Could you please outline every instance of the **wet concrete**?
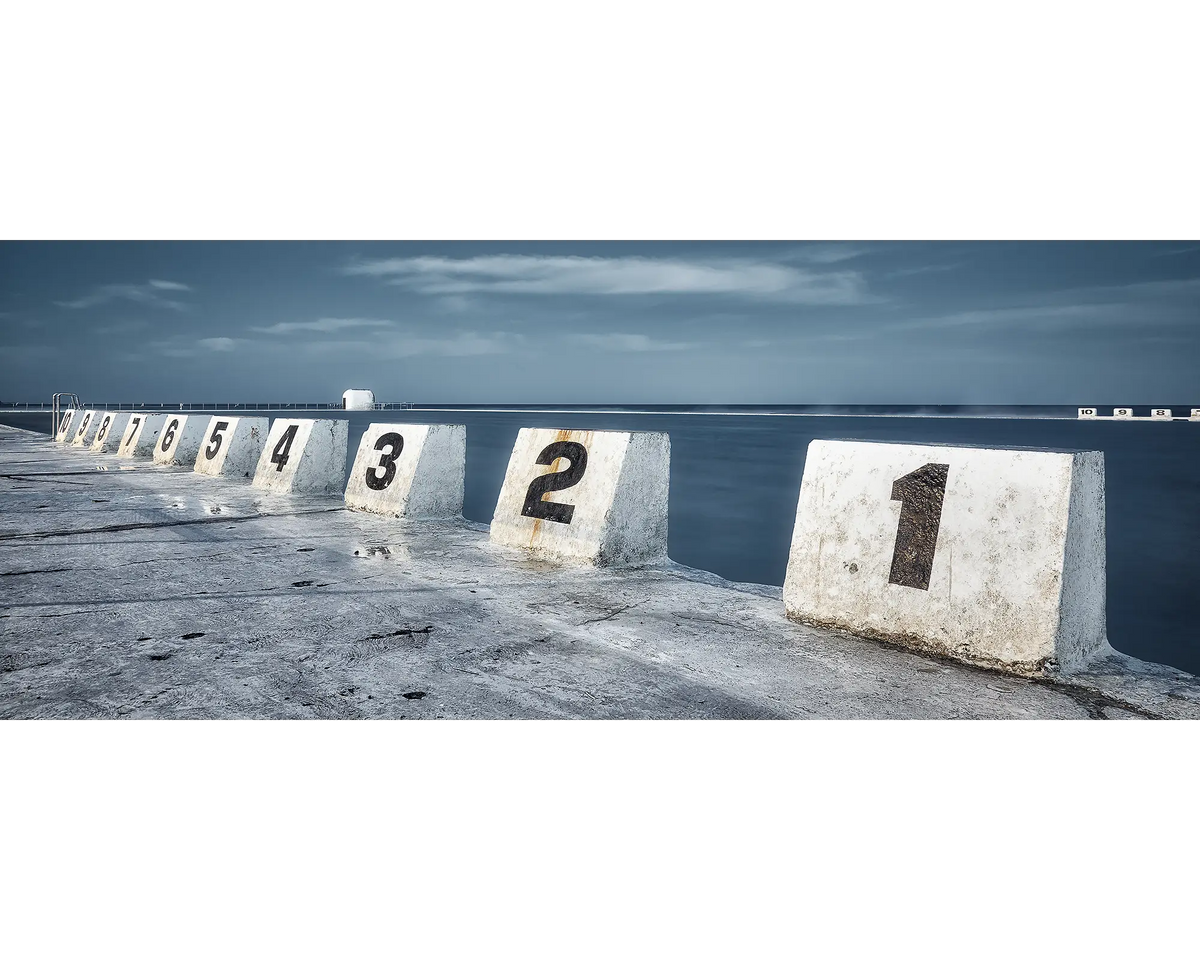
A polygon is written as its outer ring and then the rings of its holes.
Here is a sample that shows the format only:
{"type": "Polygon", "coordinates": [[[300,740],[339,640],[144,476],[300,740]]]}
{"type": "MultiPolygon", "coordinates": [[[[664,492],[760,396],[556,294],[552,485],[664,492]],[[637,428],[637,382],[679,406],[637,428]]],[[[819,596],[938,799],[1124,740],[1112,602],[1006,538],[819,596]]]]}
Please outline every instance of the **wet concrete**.
{"type": "Polygon", "coordinates": [[[345,510],[339,499],[266,494],[244,481],[198,478],[191,470],[57,446],[45,436],[0,426],[0,717],[643,718],[1111,718],[1200,717],[1200,678],[1115,654],[1090,671],[1055,682],[1033,681],[986,671],[787,621],[778,588],[734,583],[674,563],[634,572],[531,562],[518,551],[489,544],[485,526],[464,521],[408,522],[345,510]]]}

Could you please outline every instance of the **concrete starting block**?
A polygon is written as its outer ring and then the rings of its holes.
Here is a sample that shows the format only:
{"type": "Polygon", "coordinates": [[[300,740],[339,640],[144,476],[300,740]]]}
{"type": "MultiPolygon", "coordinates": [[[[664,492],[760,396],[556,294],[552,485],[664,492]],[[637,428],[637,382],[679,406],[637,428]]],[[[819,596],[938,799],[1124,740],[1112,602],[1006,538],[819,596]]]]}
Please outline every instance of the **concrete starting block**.
{"type": "Polygon", "coordinates": [[[1113,415],[1113,419],[1118,419],[1129,420],[1134,419],[1132,408],[1114,408],[1113,415]]]}
{"type": "Polygon", "coordinates": [[[272,424],[267,441],[257,464],[252,484],[256,488],[278,493],[323,494],[343,494],[345,479],[345,463],[348,439],[348,425],[345,420],[321,419],[276,419],[272,424]]]}
{"type": "Polygon", "coordinates": [[[1189,419],[1193,421],[1200,421],[1200,408],[1191,408],[1190,411],[1189,419]]]}
{"type": "Polygon", "coordinates": [[[345,502],[349,508],[398,517],[452,517],[461,516],[464,492],[466,427],[458,425],[371,424],[362,437],[345,490],[345,502]]]}
{"type": "Polygon", "coordinates": [[[205,437],[207,418],[193,416],[172,414],[167,416],[153,453],[153,462],[157,465],[164,466],[168,465],[193,466],[197,458],[201,444],[205,437]]]}
{"type": "Polygon", "coordinates": [[[209,420],[200,450],[195,460],[194,471],[202,475],[248,478],[253,476],[264,447],[269,430],[269,419],[264,417],[242,417],[214,416],[209,420]]]}
{"type": "Polygon", "coordinates": [[[1104,462],[1102,452],[1012,450],[815,440],[808,448],[783,596],[788,617],[1028,676],[1074,669],[1111,652],[1106,636],[1104,462]]]}
{"type": "Polygon", "coordinates": [[[166,415],[150,414],[134,410],[130,415],[117,455],[124,458],[147,458],[152,456],[156,447],[158,436],[166,420],[166,415]]]}
{"type": "Polygon", "coordinates": [[[1078,419],[1095,419],[1097,416],[1097,412],[1096,408],[1078,408],[1078,419]]]}
{"type": "Polygon", "coordinates": [[[90,445],[98,426],[97,410],[84,410],[82,417],[74,426],[74,433],[70,445],[76,447],[90,445]]]}
{"type": "Polygon", "coordinates": [[[667,558],[670,440],[666,433],[580,431],[522,428],[514,446],[490,530],[491,542],[526,549],[535,557],[605,565],[630,566],[661,562],[667,558]]]}
{"type": "Polygon", "coordinates": [[[76,423],[81,411],[75,408],[72,408],[65,411],[62,416],[59,423],[58,429],[55,435],[55,442],[62,443],[73,437],[72,425],[76,423]]]}
{"type": "Polygon", "coordinates": [[[1151,410],[1150,420],[1172,420],[1172,410],[1168,408],[1155,408],[1151,410]]]}
{"type": "Polygon", "coordinates": [[[119,447],[123,433],[130,417],[130,412],[106,412],[100,415],[100,423],[90,448],[91,452],[98,453],[115,452],[119,447]]]}

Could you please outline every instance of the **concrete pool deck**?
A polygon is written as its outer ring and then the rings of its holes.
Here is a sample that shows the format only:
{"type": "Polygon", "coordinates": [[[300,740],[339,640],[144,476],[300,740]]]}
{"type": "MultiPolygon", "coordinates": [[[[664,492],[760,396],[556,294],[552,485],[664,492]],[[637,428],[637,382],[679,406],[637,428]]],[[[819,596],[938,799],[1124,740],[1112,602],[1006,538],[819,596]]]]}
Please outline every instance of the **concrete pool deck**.
{"type": "Polygon", "coordinates": [[[43,434],[0,427],[0,718],[1159,718],[1200,718],[1200,677],[1117,654],[1082,672],[1051,681],[1022,679],[787,621],[779,588],[737,583],[674,564],[629,572],[535,562],[489,542],[485,526],[467,521],[407,522],[346,510],[340,498],[269,494],[238,482],[59,445],[43,434]]]}

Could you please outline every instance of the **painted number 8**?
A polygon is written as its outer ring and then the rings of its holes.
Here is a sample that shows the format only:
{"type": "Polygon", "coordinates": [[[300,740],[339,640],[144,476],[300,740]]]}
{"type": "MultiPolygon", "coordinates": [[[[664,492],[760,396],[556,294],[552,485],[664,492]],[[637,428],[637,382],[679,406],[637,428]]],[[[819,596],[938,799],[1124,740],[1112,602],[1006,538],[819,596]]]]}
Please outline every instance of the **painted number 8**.
{"type": "Polygon", "coordinates": [[[366,471],[365,480],[367,487],[372,490],[379,491],[386,489],[393,482],[396,472],[395,460],[401,455],[404,444],[403,438],[399,433],[390,432],[380,436],[374,444],[375,451],[381,451],[390,446],[390,451],[382,453],[379,464],[375,466],[369,466],[366,471]],[[381,468],[385,472],[381,474],[377,473],[381,468]]]}

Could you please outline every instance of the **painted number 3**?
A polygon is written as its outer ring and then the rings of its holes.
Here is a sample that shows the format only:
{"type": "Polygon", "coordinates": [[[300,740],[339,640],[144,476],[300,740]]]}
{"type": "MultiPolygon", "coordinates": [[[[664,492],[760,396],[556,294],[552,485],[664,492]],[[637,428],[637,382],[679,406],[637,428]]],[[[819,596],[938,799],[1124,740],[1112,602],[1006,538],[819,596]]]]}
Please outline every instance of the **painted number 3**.
{"type": "Polygon", "coordinates": [[[369,466],[366,471],[365,480],[367,487],[372,490],[378,491],[386,489],[392,482],[396,473],[395,462],[402,452],[404,443],[403,438],[399,433],[390,432],[380,436],[374,444],[375,451],[382,451],[389,446],[391,451],[382,453],[379,464],[375,466],[369,466]],[[382,474],[378,473],[382,469],[382,474]]]}
{"type": "Polygon", "coordinates": [[[575,505],[542,500],[546,493],[566,489],[579,483],[585,473],[587,464],[587,450],[582,444],[572,441],[557,441],[545,446],[535,462],[540,465],[551,465],[559,458],[570,460],[570,465],[566,470],[544,474],[534,478],[528,488],[522,511],[523,516],[570,524],[574,513],[575,505]]]}
{"type": "Polygon", "coordinates": [[[891,499],[901,501],[901,508],[889,579],[890,583],[928,591],[949,469],[947,464],[929,463],[895,481],[892,486],[891,499]]]}

